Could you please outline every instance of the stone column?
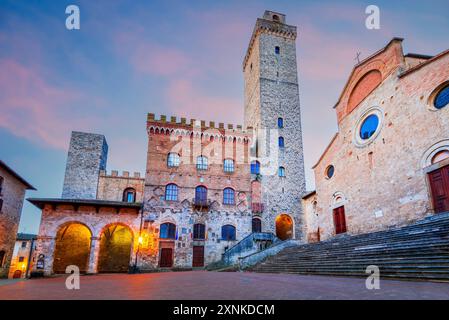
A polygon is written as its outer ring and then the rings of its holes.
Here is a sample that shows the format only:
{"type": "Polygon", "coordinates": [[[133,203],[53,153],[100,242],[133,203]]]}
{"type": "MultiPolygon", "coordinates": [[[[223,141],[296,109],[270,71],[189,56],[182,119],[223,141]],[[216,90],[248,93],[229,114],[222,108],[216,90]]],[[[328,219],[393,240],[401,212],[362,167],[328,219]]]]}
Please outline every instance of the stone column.
{"type": "Polygon", "coordinates": [[[94,274],[98,272],[98,263],[100,247],[100,238],[96,237],[91,237],[91,243],[89,259],[88,269],[87,273],[92,274],[94,274]]]}

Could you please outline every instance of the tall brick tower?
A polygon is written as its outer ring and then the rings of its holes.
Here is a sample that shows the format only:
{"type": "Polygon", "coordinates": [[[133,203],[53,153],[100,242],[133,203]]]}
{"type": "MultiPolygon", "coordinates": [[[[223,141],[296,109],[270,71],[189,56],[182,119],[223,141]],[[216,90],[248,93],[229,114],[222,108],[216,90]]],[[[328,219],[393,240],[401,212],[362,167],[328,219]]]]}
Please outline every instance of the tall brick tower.
{"type": "Polygon", "coordinates": [[[253,179],[259,181],[261,192],[260,197],[263,205],[262,220],[262,230],[277,233],[280,238],[286,239],[291,238],[302,239],[302,218],[301,197],[305,191],[305,181],[300,110],[296,54],[296,27],[287,25],[284,14],[269,11],[265,11],[263,18],[258,18],[243,63],[243,68],[245,83],[245,126],[254,128],[258,133],[257,144],[253,147],[252,154],[260,163],[261,167],[260,174],[254,174],[253,179]],[[286,223],[292,223],[291,229],[285,234],[286,223]]]}
{"type": "Polygon", "coordinates": [[[71,199],[96,199],[97,193],[98,182],[100,170],[106,170],[108,147],[105,137],[103,135],[97,134],[78,132],[72,132],[68,154],[63,189],[62,198],[71,199]]]}

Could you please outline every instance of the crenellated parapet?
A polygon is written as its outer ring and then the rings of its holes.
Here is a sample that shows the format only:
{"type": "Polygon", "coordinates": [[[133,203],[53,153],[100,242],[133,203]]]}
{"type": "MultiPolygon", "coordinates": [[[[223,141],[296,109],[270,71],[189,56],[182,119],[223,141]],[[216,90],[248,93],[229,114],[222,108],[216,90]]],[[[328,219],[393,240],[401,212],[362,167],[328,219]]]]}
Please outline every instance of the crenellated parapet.
{"type": "Polygon", "coordinates": [[[206,138],[228,139],[226,140],[235,139],[240,142],[252,142],[253,130],[251,127],[244,130],[242,125],[238,125],[219,123],[212,121],[206,122],[205,120],[189,119],[181,117],[178,122],[177,116],[172,116],[169,118],[165,115],[160,115],[158,120],[154,113],[148,113],[147,120],[147,130],[148,134],[160,134],[180,136],[190,136],[196,138],[206,138]]]}
{"type": "Polygon", "coordinates": [[[136,179],[145,179],[142,177],[140,172],[134,172],[131,176],[129,171],[122,171],[122,173],[120,175],[118,170],[113,170],[108,174],[109,173],[105,170],[100,170],[100,177],[111,178],[117,178],[136,179]]]}

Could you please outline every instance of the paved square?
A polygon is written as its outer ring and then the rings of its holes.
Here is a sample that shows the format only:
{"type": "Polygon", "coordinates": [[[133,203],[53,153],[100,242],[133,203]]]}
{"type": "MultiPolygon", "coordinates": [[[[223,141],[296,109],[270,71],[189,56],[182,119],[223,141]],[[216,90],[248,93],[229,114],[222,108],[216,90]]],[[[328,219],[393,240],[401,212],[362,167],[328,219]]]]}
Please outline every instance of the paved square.
{"type": "Polygon", "coordinates": [[[60,277],[13,282],[8,283],[0,286],[0,299],[147,299],[204,300],[241,299],[245,300],[254,299],[364,299],[368,300],[377,299],[449,299],[449,284],[445,283],[416,282],[381,280],[381,290],[367,290],[365,286],[365,279],[283,274],[263,274],[240,272],[219,272],[193,271],[189,272],[173,272],[130,275],[126,274],[106,274],[87,276],[81,276],[81,290],[67,290],[65,286],[65,277],[60,277]]]}

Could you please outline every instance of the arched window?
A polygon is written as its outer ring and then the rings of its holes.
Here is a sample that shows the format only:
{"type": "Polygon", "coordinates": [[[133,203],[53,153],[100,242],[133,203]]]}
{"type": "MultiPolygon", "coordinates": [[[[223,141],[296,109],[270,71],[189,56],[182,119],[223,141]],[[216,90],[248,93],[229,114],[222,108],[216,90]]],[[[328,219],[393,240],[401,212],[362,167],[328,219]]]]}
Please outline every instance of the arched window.
{"type": "Polygon", "coordinates": [[[440,91],[439,92],[436,96],[434,102],[434,104],[435,108],[440,109],[441,109],[449,105],[449,85],[448,85],[440,91]]]}
{"type": "Polygon", "coordinates": [[[205,238],[205,225],[203,224],[194,224],[193,233],[193,239],[196,240],[204,240],[205,238]]]}
{"type": "Polygon", "coordinates": [[[3,177],[0,177],[0,193],[1,195],[3,185],[4,179],[3,177]]]}
{"type": "Polygon", "coordinates": [[[175,153],[169,153],[167,159],[167,166],[170,167],[178,167],[180,163],[180,158],[179,154],[175,153]]]}
{"type": "Polygon", "coordinates": [[[449,150],[443,150],[438,152],[433,156],[432,161],[431,159],[432,164],[442,161],[449,158],[449,150]]]}
{"type": "Polygon", "coordinates": [[[0,267],[3,267],[4,262],[5,258],[5,251],[1,250],[3,251],[0,251],[0,267]]]}
{"type": "Polygon", "coordinates": [[[286,176],[285,172],[285,168],[281,166],[282,167],[279,167],[278,173],[279,177],[284,177],[286,176]]]}
{"type": "Polygon", "coordinates": [[[230,173],[234,172],[234,161],[231,159],[225,159],[224,162],[224,172],[230,173]]]}
{"type": "Polygon", "coordinates": [[[278,22],[280,20],[278,15],[274,15],[272,16],[273,20],[274,21],[278,22]]]}
{"type": "Polygon", "coordinates": [[[283,118],[279,117],[278,120],[278,128],[283,128],[284,127],[283,118]]]}
{"type": "Polygon", "coordinates": [[[168,184],[165,189],[165,200],[168,201],[178,201],[178,186],[175,184],[168,184]]]}
{"type": "Polygon", "coordinates": [[[160,227],[160,238],[163,239],[175,239],[176,237],[176,225],[172,223],[162,223],[160,227]]]}
{"type": "Polygon", "coordinates": [[[222,226],[222,240],[231,241],[236,240],[236,230],[234,226],[230,225],[226,225],[222,226]]]}
{"type": "Polygon", "coordinates": [[[197,186],[195,190],[195,204],[198,205],[206,205],[207,203],[207,188],[204,186],[197,186]]]}
{"type": "Polygon", "coordinates": [[[0,213],[2,213],[3,201],[3,199],[0,199],[0,213]]]}
{"type": "Polygon", "coordinates": [[[136,201],[136,190],[133,188],[128,188],[124,190],[123,197],[123,201],[125,202],[132,203],[136,201]]]}
{"type": "Polygon", "coordinates": [[[207,157],[203,156],[198,156],[197,159],[197,165],[196,163],[197,170],[207,170],[208,166],[208,161],[207,157]]]}
{"type": "Polygon", "coordinates": [[[255,161],[251,162],[251,174],[260,174],[260,162],[258,161],[255,161]]]}
{"type": "Polygon", "coordinates": [[[262,223],[260,218],[255,217],[255,218],[252,219],[252,232],[254,233],[258,233],[262,232],[262,223]]]}
{"type": "Polygon", "coordinates": [[[279,137],[278,140],[278,145],[280,148],[284,148],[285,144],[284,143],[284,139],[283,137],[279,137]]]}
{"type": "Polygon", "coordinates": [[[228,205],[234,205],[235,203],[235,193],[233,189],[231,188],[225,188],[223,192],[223,204],[228,205]]]}

